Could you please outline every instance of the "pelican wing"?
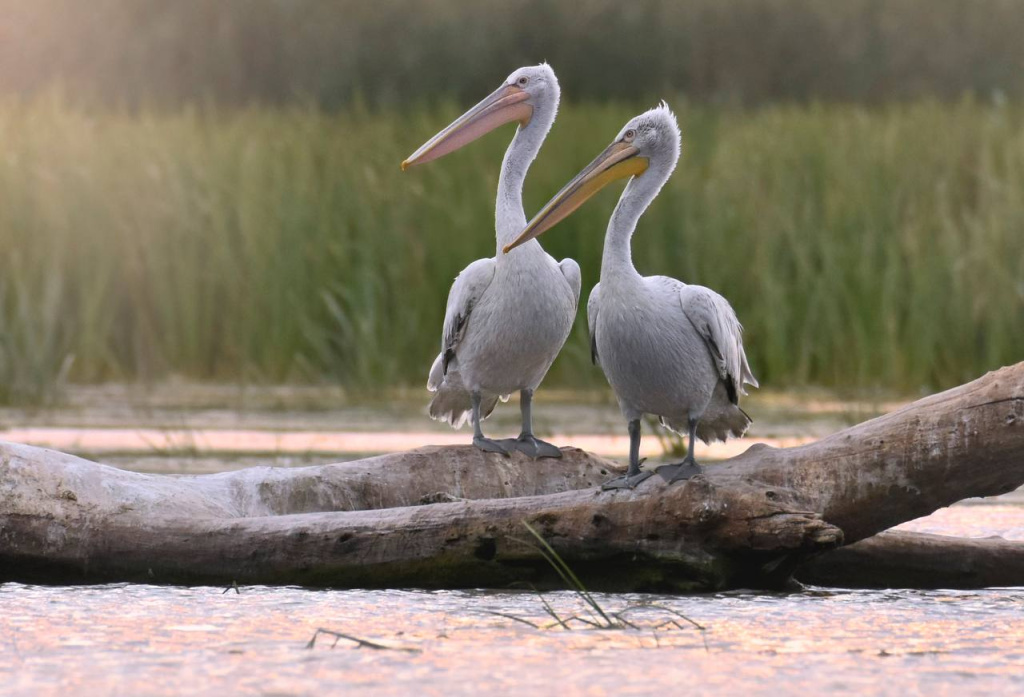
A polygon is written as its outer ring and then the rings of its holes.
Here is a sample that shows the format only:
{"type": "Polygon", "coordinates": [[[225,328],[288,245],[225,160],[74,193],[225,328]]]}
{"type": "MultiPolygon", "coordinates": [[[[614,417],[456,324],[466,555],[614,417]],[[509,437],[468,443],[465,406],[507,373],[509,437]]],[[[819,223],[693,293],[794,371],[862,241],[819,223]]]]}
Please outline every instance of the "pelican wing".
{"type": "Polygon", "coordinates": [[[590,337],[591,357],[594,365],[600,365],[596,341],[596,325],[599,311],[600,299],[600,282],[593,287],[593,288],[588,300],[587,309],[588,328],[590,337]]]}
{"type": "Polygon", "coordinates": [[[489,287],[494,277],[496,261],[492,258],[475,260],[457,276],[449,292],[443,329],[441,358],[443,375],[447,373],[449,363],[455,357],[458,346],[464,335],[473,308],[489,287]]]}
{"type": "Polygon", "coordinates": [[[680,283],[679,296],[683,312],[691,324],[705,342],[725,385],[731,402],[737,405],[739,394],[745,395],[744,383],[757,387],[758,383],[749,369],[742,342],[742,327],[733,309],[724,297],[705,287],[680,283]]]}

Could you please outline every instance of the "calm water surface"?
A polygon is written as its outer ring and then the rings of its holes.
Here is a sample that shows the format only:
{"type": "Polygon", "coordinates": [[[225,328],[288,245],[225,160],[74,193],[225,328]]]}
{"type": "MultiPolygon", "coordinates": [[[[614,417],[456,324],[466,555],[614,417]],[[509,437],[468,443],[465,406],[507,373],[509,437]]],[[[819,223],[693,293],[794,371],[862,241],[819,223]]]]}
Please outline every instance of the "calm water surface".
{"type": "MultiPolygon", "coordinates": [[[[536,596],[524,593],[307,591],[291,588],[248,588],[225,595],[220,588],[175,589],[134,585],[63,589],[7,585],[0,590],[4,647],[0,667],[4,694],[201,694],[318,695],[362,690],[382,694],[643,694],[656,693],[809,694],[813,691],[955,694],[1021,694],[1024,690],[1024,588],[979,592],[871,592],[814,590],[788,595],[734,593],[703,597],[598,596],[601,603],[618,610],[631,602],[656,601],[693,618],[708,629],[653,628],[672,616],[659,608],[630,613],[639,630],[540,630],[487,612],[510,613],[541,624],[548,621],[536,596]],[[304,647],[319,626],[411,651],[358,649],[350,641],[322,637],[312,650],[304,647]]],[[[559,613],[570,615],[583,609],[569,593],[546,596],[559,613]]]]}
{"type": "MultiPolygon", "coordinates": [[[[359,591],[315,591],[292,588],[243,587],[239,594],[218,588],[169,588],[138,585],[56,588],[0,584],[0,695],[164,695],[183,694],[320,695],[358,692],[387,695],[558,694],[564,695],[869,693],[911,695],[1024,694],[1024,588],[971,591],[857,591],[814,589],[792,594],[732,593],[704,596],[596,596],[609,611],[652,601],[667,608],[638,609],[626,615],[639,629],[597,630],[575,622],[572,630],[537,628],[493,613],[505,613],[539,625],[552,623],[537,596],[529,593],[359,591]],[[305,646],[320,627],[386,645],[388,650],[361,648],[351,641],[323,636],[311,650],[305,646]],[[664,622],[676,618],[669,610],[682,613],[706,628],[703,632],[679,619],[681,628],[664,622]]],[[[998,534],[1024,540],[1024,509],[1018,496],[994,503],[957,506],[906,526],[917,530],[972,535],[998,534]]],[[[544,596],[562,617],[586,612],[578,600],[568,592],[544,596]]]]}

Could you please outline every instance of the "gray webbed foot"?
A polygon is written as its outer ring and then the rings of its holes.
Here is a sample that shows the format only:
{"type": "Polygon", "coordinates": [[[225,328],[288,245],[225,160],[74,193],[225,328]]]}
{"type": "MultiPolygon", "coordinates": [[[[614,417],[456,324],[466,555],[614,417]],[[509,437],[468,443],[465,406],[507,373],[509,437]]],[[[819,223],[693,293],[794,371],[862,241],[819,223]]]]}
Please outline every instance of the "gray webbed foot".
{"type": "Polygon", "coordinates": [[[657,473],[666,481],[670,484],[679,481],[687,480],[699,474],[703,474],[703,468],[696,462],[694,458],[687,456],[683,461],[677,464],[667,465],[658,468],[657,473]]]}
{"type": "Polygon", "coordinates": [[[508,457],[510,454],[507,449],[503,446],[501,442],[480,436],[475,436],[473,439],[473,445],[484,452],[489,452],[498,453],[508,457]]]}
{"type": "MultiPolygon", "coordinates": [[[[638,464],[636,471],[628,471],[624,474],[607,481],[601,484],[602,490],[629,489],[633,489],[638,485],[650,477],[654,475],[654,471],[641,471],[638,464]]],[[[645,460],[640,460],[640,465],[645,460]]]]}
{"type": "Polygon", "coordinates": [[[505,439],[501,442],[504,447],[510,450],[517,450],[534,459],[545,458],[562,458],[562,452],[557,446],[539,439],[532,435],[522,434],[518,438],[512,439],[505,439]]]}
{"type": "Polygon", "coordinates": [[[631,476],[623,475],[604,482],[601,486],[602,490],[629,489],[634,489],[636,486],[650,477],[653,476],[654,472],[640,472],[639,474],[631,476]]]}

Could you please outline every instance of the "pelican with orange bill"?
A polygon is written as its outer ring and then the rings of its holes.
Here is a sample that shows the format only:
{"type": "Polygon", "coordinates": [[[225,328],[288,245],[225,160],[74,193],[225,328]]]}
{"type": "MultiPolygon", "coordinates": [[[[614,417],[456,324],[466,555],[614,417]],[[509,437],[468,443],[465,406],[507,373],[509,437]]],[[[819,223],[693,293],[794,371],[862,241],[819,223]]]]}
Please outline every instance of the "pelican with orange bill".
{"type": "Polygon", "coordinates": [[[606,233],[599,284],[592,289],[587,308],[592,358],[603,369],[627,422],[630,439],[629,469],[625,475],[605,483],[605,488],[633,488],[654,473],[642,470],[639,455],[642,415],[657,416],[666,428],[689,435],[689,449],[683,461],[657,470],[669,482],[687,479],[702,471],[694,456],[695,438],[708,442],[744,434],[752,421],[738,405],[746,384],[757,386],[744,352],[741,326],[733,309],[721,295],[705,287],[686,284],[668,276],[641,276],[634,267],[630,243],[638,221],[668,180],[680,157],[680,131],[674,114],[663,104],[628,121],[610,146],[557,193],[503,251],[514,253],[520,245],[528,244],[579,208],[583,203],[613,181],[629,179],[611,218],[606,233]]]}
{"type": "Polygon", "coordinates": [[[401,164],[402,170],[446,156],[504,124],[517,123],[516,132],[502,162],[495,213],[496,255],[473,262],[458,275],[449,293],[442,334],[441,349],[430,370],[427,387],[433,394],[429,409],[430,417],[448,422],[457,429],[469,418],[474,428],[473,444],[485,451],[508,455],[513,448],[533,457],[561,457],[561,449],[533,436],[532,397],[568,337],[575,316],[582,281],[578,264],[569,258],[558,263],[533,240],[511,255],[501,253],[527,223],[521,197],[525,177],[555,119],[560,93],[555,73],[547,64],[517,69],[491,94],[423,144],[401,164]],[[493,411],[499,399],[503,401],[518,390],[523,427],[518,438],[496,440],[484,437],[480,423],[493,411]]]}

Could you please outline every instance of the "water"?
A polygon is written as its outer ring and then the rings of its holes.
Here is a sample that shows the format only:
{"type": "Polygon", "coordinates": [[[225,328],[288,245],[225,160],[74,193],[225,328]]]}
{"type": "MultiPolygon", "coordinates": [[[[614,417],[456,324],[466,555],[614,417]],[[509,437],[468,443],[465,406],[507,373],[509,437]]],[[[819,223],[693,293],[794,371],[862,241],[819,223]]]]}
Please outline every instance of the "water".
{"type": "MultiPolygon", "coordinates": [[[[663,607],[631,610],[625,615],[638,629],[602,630],[574,620],[569,631],[553,624],[537,594],[518,592],[325,591],[293,588],[243,587],[239,593],[211,587],[181,588],[129,585],[60,588],[0,584],[0,695],[315,695],[359,693],[389,695],[557,694],[561,695],[710,694],[773,695],[800,694],[987,695],[1024,693],[1024,587],[975,591],[858,591],[812,588],[789,594],[739,592],[702,596],[597,595],[598,602],[610,612],[650,602],[663,607]],[[387,646],[383,649],[361,648],[351,641],[322,635],[311,650],[306,646],[319,627],[387,646]],[[703,632],[673,613],[680,613],[703,626],[703,632]]],[[[193,405],[173,416],[154,407],[144,419],[129,403],[116,415],[117,401],[105,399],[106,412],[90,401],[78,412],[32,414],[0,413],[6,428],[82,427],[92,434],[127,423],[149,428],[223,428],[295,429],[415,427],[414,417],[370,413],[362,422],[343,412],[236,413],[227,408],[219,419],[193,405]]],[[[965,502],[900,528],[944,534],[1024,540],[1024,492],[990,500],[965,502]]],[[[315,457],[288,452],[247,456],[190,446],[141,452],[105,451],[101,459],[152,471],[197,473],[253,464],[309,464],[315,457]]],[[[784,412],[755,437],[818,436],[862,415],[822,408],[826,418],[788,418],[784,412]]],[[[575,594],[553,593],[543,596],[559,616],[590,616],[575,594]]],[[[586,412],[587,433],[608,433],[604,405],[586,412]]]]}
{"type": "MultiPolygon", "coordinates": [[[[290,588],[244,588],[240,594],[216,588],[164,588],[136,585],[81,588],[42,588],[8,584],[0,588],[1,692],[14,695],[69,694],[185,694],[324,695],[356,690],[385,695],[570,694],[809,694],[813,691],[898,694],[1008,694],[1024,692],[1024,589],[997,589],[980,592],[910,591],[869,592],[813,589],[791,595],[732,593],[701,597],[597,596],[609,610],[652,600],[693,619],[706,628],[703,632],[689,625],[654,628],[674,616],[664,609],[637,610],[627,615],[639,630],[541,629],[489,613],[506,613],[540,624],[551,623],[536,595],[525,593],[311,591],[290,588]],[[377,642],[393,650],[374,650],[323,635],[311,650],[306,645],[319,626],[377,642]]],[[[557,593],[545,597],[565,617],[583,610],[573,594],[557,593]]]]}
{"type": "MultiPolygon", "coordinates": [[[[422,446],[469,442],[468,430],[454,431],[446,424],[426,419],[424,391],[389,395],[371,404],[351,399],[331,388],[298,387],[252,390],[216,385],[174,383],[147,388],[125,385],[77,386],[70,388],[62,405],[31,411],[0,407],[0,439],[53,448],[139,470],[139,457],[147,457],[146,468],[156,472],[200,473],[255,464],[310,464],[312,459],[331,461],[422,446]]],[[[757,441],[783,447],[818,438],[901,405],[901,400],[842,400],[821,391],[784,393],[759,391],[745,400],[745,407],[757,419],[745,438],[703,447],[699,455],[708,460],[731,458],[757,441]]],[[[625,457],[629,450],[625,424],[610,392],[581,393],[544,390],[535,401],[535,425],[539,436],[561,443],[570,443],[609,457],[625,457]]],[[[516,436],[521,425],[516,396],[488,419],[486,431],[497,436],[516,436]]],[[[641,451],[646,458],[659,456],[663,442],[657,430],[647,427],[641,451]]]]}

